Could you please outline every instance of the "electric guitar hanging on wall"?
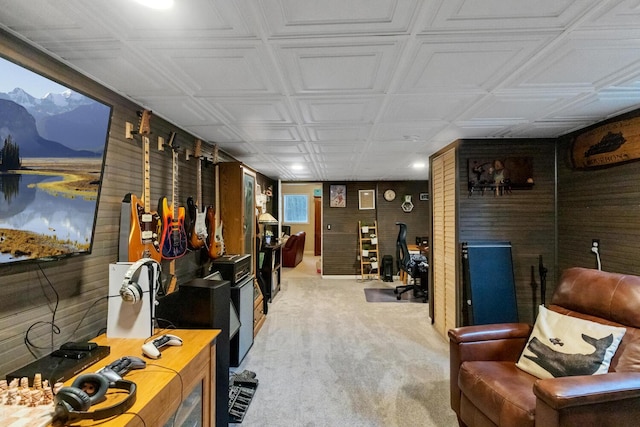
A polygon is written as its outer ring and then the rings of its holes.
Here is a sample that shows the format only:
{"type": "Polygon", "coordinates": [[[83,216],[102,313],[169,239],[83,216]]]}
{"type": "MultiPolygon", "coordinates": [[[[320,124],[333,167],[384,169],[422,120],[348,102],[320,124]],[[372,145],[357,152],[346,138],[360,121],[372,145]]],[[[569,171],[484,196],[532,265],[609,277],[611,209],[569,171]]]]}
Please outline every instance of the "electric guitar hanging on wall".
{"type": "Polygon", "coordinates": [[[200,139],[196,139],[194,149],[194,157],[197,159],[196,200],[195,202],[192,196],[187,198],[187,210],[189,214],[189,219],[187,227],[187,233],[189,237],[188,244],[191,249],[199,249],[205,246],[207,242],[208,233],[206,220],[208,211],[214,209],[210,206],[204,208],[202,204],[202,176],[201,145],[202,143],[200,139]]]}
{"type": "Polygon", "coordinates": [[[140,113],[141,116],[139,129],[137,133],[141,135],[142,139],[143,155],[143,195],[141,199],[130,193],[125,196],[123,203],[130,203],[130,229],[128,239],[128,250],[127,261],[134,262],[142,258],[152,258],[160,263],[161,257],[159,237],[161,224],[160,217],[157,212],[151,211],[150,204],[150,168],[149,149],[150,119],[152,112],[148,110],[145,110],[140,113]]]}
{"type": "Polygon", "coordinates": [[[171,209],[166,197],[159,198],[158,209],[162,222],[162,230],[160,244],[162,258],[167,259],[175,259],[184,256],[187,250],[187,236],[185,228],[185,208],[178,205],[178,198],[177,194],[178,182],[178,152],[174,142],[175,140],[175,132],[172,132],[168,143],[172,152],[172,196],[171,209]]]}
{"type": "Polygon", "coordinates": [[[220,203],[219,196],[220,186],[218,158],[218,146],[215,144],[213,154],[213,159],[215,171],[215,213],[208,213],[207,218],[208,219],[209,233],[210,238],[208,248],[208,254],[211,259],[216,259],[220,257],[224,254],[225,250],[223,236],[223,224],[220,215],[220,203]]]}

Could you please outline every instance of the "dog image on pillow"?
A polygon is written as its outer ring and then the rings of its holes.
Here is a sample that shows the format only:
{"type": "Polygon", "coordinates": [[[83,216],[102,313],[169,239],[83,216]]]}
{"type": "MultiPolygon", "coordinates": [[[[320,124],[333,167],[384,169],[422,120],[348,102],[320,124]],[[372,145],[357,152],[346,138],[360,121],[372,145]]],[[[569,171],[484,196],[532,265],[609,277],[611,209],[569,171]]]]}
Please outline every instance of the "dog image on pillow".
{"type": "MultiPolygon", "coordinates": [[[[600,367],[605,357],[606,352],[613,342],[613,335],[611,334],[600,339],[593,338],[585,334],[581,334],[583,340],[595,348],[593,352],[589,354],[570,354],[559,352],[542,342],[536,337],[532,338],[527,347],[535,356],[523,355],[556,377],[583,375],[593,375],[600,367]]],[[[555,345],[564,345],[561,340],[555,339],[550,339],[550,342],[555,345]]]]}

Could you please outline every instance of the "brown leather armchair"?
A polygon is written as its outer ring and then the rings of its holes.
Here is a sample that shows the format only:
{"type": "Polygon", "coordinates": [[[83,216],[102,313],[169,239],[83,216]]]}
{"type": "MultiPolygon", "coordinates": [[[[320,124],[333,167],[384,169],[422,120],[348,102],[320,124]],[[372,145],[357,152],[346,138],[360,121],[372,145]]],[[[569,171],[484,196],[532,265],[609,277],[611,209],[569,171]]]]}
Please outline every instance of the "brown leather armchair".
{"type": "Polygon", "coordinates": [[[549,309],[560,313],[609,325],[622,326],[627,330],[611,363],[608,373],[600,375],[539,379],[517,368],[515,364],[528,340],[532,326],[519,323],[470,326],[450,329],[450,379],[451,407],[456,412],[460,426],[508,426],[513,427],[542,426],[546,427],[561,426],[629,426],[640,425],[640,277],[580,268],[572,268],[565,271],[553,295],[549,309]]]}
{"type": "Polygon", "coordinates": [[[306,234],[304,231],[301,231],[289,237],[286,242],[282,249],[283,267],[295,267],[301,262],[303,258],[306,234]]]}

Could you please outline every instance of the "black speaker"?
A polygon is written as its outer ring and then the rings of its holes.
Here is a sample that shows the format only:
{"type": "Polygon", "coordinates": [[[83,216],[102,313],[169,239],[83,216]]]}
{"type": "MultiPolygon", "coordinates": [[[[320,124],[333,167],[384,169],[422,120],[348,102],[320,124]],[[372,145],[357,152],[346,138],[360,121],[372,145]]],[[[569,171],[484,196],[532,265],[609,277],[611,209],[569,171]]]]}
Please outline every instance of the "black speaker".
{"type": "Polygon", "coordinates": [[[230,304],[231,298],[229,280],[220,280],[195,279],[185,284],[181,284],[178,290],[158,299],[155,313],[160,325],[164,319],[169,321],[178,328],[189,329],[219,329],[223,332],[216,338],[216,402],[215,426],[226,426],[228,422],[229,369],[230,363],[230,304]]]}
{"type": "Polygon", "coordinates": [[[382,258],[382,280],[385,282],[393,282],[393,257],[390,255],[384,255],[382,258]]]}

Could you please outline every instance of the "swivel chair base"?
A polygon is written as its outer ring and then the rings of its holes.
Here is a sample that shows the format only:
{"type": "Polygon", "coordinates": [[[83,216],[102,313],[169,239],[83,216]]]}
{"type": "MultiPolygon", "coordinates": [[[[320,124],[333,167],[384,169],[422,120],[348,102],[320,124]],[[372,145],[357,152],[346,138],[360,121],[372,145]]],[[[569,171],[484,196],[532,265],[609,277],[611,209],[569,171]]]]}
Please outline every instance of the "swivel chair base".
{"type": "Polygon", "coordinates": [[[409,291],[413,291],[413,296],[416,298],[422,298],[423,302],[426,303],[428,299],[428,295],[427,291],[423,290],[419,285],[411,285],[397,286],[394,290],[397,300],[400,300],[402,294],[409,291]]]}

